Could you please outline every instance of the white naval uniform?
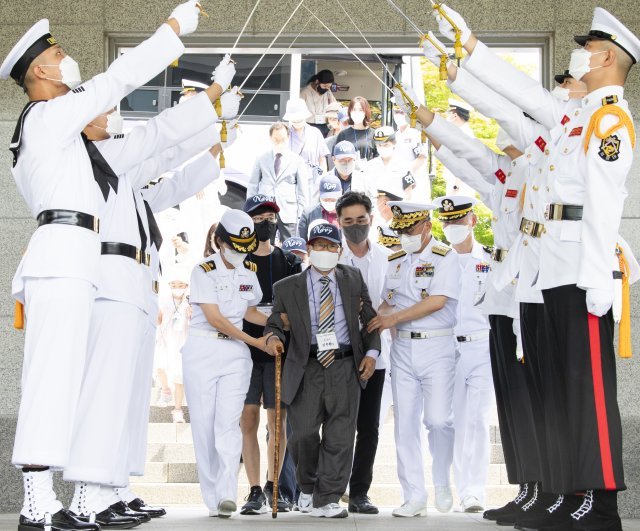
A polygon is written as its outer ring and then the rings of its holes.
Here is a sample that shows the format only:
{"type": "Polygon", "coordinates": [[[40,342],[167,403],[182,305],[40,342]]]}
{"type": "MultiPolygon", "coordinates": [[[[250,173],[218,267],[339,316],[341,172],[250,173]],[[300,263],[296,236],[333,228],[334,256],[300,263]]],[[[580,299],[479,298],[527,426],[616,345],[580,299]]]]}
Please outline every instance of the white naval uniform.
{"type": "Polygon", "coordinates": [[[459,498],[462,502],[467,496],[475,496],[483,506],[485,502],[485,490],[490,459],[490,415],[495,399],[490,356],[489,335],[490,326],[488,319],[476,305],[484,297],[485,287],[490,269],[491,255],[482,245],[475,241],[471,253],[459,255],[461,275],[460,279],[461,287],[457,310],[457,323],[454,329],[458,341],[453,404],[455,437],[453,466],[455,483],[459,498]]]}
{"type": "Polygon", "coordinates": [[[242,444],[242,435],[239,423],[251,377],[252,365],[251,355],[247,344],[238,340],[213,337],[216,333],[201,309],[199,304],[214,304],[218,306],[220,313],[241,331],[243,318],[249,306],[255,306],[262,300],[262,293],[256,273],[242,265],[233,269],[227,269],[219,253],[209,257],[216,268],[207,272],[199,265],[194,268],[190,283],[190,300],[193,312],[188,337],[182,349],[184,386],[189,407],[200,487],[204,502],[210,510],[217,510],[219,502],[226,499],[236,500],[238,475],[242,444]]]}
{"type": "MultiPolygon", "coordinates": [[[[159,311],[158,294],[153,289],[153,285],[158,282],[160,265],[159,252],[155,244],[150,245],[151,263],[144,281],[147,316],[143,339],[136,357],[135,379],[136,385],[130,400],[128,416],[129,420],[130,439],[126,467],[118,472],[118,483],[130,475],[135,476],[144,476],[146,458],[148,425],[157,321],[159,311]]],[[[180,170],[163,179],[157,184],[137,192],[137,200],[147,202],[152,213],[160,212],[186,199],[216,180],[220,174],[220,168],[212,155],[207,152],[180,170]]],[[[185,144],[191,148],[200,150],[213,144],[216,134],[212,127],[185,144]]],[[[174,163],[177,159],[170,161],[161,161],[147,175],[157,175],[167,170],[166,165],[174,163]]],[[[148,220],[145,216],[143,220],[148,231],[148,220]]]]}
{"type": "MultiPolygon", "coordinates": [[[[86,352],[95,287],[99,281],[100,238],[98,233],[80,227],[57,224],[50,224],[37,228],[13,279],[12,293],[15,298],[24,302],[27,315],[21,403],[12,460],[14,464],[40,464],[63,468],[67,465],[86,352]]],[[[43,210],[56,209],[76,210],[97,218],[102,197],[94,179],[89,157],[80,133],[89,122],[150,79],[184,51],[184,46],[170,27],[164,23],[153,36],[112,63],[107,71],[94,77],[66,95],[35,104],[24,120],[19,157],[12,174],[34,218],[43,210]]]]}
{"type": "MultiPolygon", "coordinates": [[[[119,471],[120,479],[114,486],[126,486],[127,455],[130,435],[129,418],[121,413],[127,410],[136,384],[135,376],[136,356],[143,341],[147,319],[146,293],[149,264],[140,264],[130,258],[117,255],[102,255],[96,300],[90,326],[89,345],[69,462],[64,474],[67,481],[82,481],[107,485],[113,483],[114,472],[119,471]],[[97,441],[95,435],[101,432],[101,436],[97,441]]],[[[102,242],[124,243],[142,250],[143,256],[147,256],[150,243],[149,232],[143,221],[146,217],[145,206],[136,199],[134,191],[140,189],[153,175],[139,171],[142,162],[154,155],[154,149],[162,152],[172,147],[177,151],[181,149],[180,142],[193,137],[193,132],[214,126],[217,116],[208,98],[204,94],[162,113],[143,126],[134,128],[130,134],[102,141],[95,144],[112,170],[121,172],[117,192],[110,190],[107,200],[99,211],[102,224],[100,236],[102,242]]]]}
{"type": "Polygon", "coordinates": [[[391,367],[395,425],[395,437],[399,477],[405,502],[426,503],[427,495],[424,481],[420,418],[428,431],[429,447],[433,462],[433,482],[435,486],[448,486],[453,453],[454,435],[452,413],[456,342],[453,334],[460,288],[458,262],[458,256],[433,237],[422,252],[390,260],[384,285],[385,301],[397,311],[410,307],[421,301],[424,295],[443,296],[448,298],[442,309],[425,317],[398,325],[398,330],[441,333],[440,337],[425,339],[406,339],[395,336],[391,348],[391,367]],[[443,257],[435,251],[446,253],[443,257]]]}

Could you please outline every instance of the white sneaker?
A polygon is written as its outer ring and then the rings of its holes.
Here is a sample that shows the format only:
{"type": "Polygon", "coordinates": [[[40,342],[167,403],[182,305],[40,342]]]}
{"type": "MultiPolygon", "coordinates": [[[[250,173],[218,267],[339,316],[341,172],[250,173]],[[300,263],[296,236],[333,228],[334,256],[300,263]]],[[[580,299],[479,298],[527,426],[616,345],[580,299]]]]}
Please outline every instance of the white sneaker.
{"type": "Polygon", "coordinates": [[[218,518],[230,518],[233,512],[235,512],[237,508],[235,501],[230,499],[226,499],[219,502],[218,507],[218,518]]]}
{"type": "Polygon", "coordinates": [[[409,501],[404,503],[401,507],[396,508],[392,511],[392,515],[398,517],[404,517],[427,516],[427,509],[426,502],[419,502],[409,501]]]}
{"type": "Polygon", "coordinates": [[[173,423],[185,423],[185,421],[184,414],[182,409],[175,409],[171,411],[173,423]]]}
{"type": "Polygon", "coordinates": [[[450,487],[446,486],[435,486],[435,505],[437,510],[442,513],[448,513],[452,508],[453,504],[453,500],[451,491],[450,487]]]}
{"type": "Polygon", "coordinates": [[[218,510],[209,510],[209,517],[218,517],[218,510]]]}
{"type": "Polygon", "coordinates": [[[347,509],[341,506],[337,503],[331,503],[319,508],[315,508],[311,511],[310,515],[314,517],[337,518],[345,518],[349,515],[347,509]]]}
{"type": "Polygon", "coordinates": [[[468,513],[477,513],[485,511],[483,505],[477,497],[470,495],[464,498],[461,503],[461,511],[468,513]]]}
{"type": "Polygon", "coordinates": [[[298,508],[301,513],[310,513],[313,509],[313,494],[305,494],[301,492],[299,496],[298,503],[298,508]]]}

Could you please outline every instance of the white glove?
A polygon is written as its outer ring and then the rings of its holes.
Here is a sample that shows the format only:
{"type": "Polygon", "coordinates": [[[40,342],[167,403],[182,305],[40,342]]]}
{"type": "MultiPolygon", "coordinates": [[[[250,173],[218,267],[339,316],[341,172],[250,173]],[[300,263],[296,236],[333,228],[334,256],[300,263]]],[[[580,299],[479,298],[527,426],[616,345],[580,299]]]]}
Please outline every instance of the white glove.
{"type": "Polygon", "coordinates": [[[227,138],[226,142],[222,142],[223,149],[227,149],[236,141],[238,134],[238,129],[237,120],[228,121],[226,125],[227,133],[227,138]]]}
{"type": "Polygon", "coordinates": [[[178,22],[180,31],[179,34],[181,36],[189,34],[194,32],[198,26],[200,11],[196,4],[197,4],[197,0],[190,0],[179,5],[174,9],[169,18],[173,18],[178,22]]]}
{"type": "MultiPolygon", "coordinates": [[[[427,39],[423,39],[423,52],[425,57],[433,64],[437,67],[439,67],[441,60],[442,53],[427,39]]],[[[447,50],[447,54],[448,52],[447,47],[440,41],[436,38],[432,31],[428,31],[428,36],[435,42],[444,50],[447,50]]]]}
{"type": "MultiPolygon", "coordinates": [[[[457,28],[461,30],[461,41],[462,45],[465,45],[471,35],[471,31],[462,16],[454,10],[443,4],[441,5],[442,11],[445,11],[449,18],[456,24],[457,28]]],[[[440,33],[453,42],[455,39],[455,31],[451,25],[438,11],[434,9],[433,14],[437,21],[440,33]]]]}
{"type": "Polygon", "coordinates": [[[239,90],[237,85],[230,90],[222,94],[220,98],[221,108],[222,106],[220,119],[225,120],[232,120],[238,116],[240,103],[241,98],[239,94],[239,90]]]}
{"type": "Polygon", "coordinates": [[[524,358],[524,354],[523,345],[521,334],[520,319],[518,318],[514,318],[512,324],[512,331],[516,338],[516,357],[519,362],[522,362],[524,358]]]}
{"type": "MultiPolygon", "coordinates": [[[[411,102],[405,101],[404,97],[401,91],[396,87],[393,88],[394,98],[394,103],[398,106],[404,111],[408,117],[412,111],[411,102]]],[[[403,89],[405,93],[416,107],[420,105],[416,94],[412,87],[402,84],[403,89]]]]}
{"type": "Polygon", "coordinates": [[[613,290],[604,290],[596,288],[588,288],[586,291],[586,303],[588,312],[596,316],[601,317],[605,315],[611,308],[613,303],[613,290]]]}
{"type": "Polygon", "coordinates": [[[215,69],[211,78],[214,82],[219,85],[225,90],[230,86],[236,72],[235,64],[231,59],[230,54],[227,53],[215,69]]]}

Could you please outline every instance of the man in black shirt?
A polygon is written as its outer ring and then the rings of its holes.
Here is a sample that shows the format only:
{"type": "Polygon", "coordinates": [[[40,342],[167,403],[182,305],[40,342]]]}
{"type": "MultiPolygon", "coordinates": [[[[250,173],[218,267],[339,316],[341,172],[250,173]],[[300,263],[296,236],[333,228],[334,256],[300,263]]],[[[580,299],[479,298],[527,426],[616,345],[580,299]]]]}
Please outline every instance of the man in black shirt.
{"type": "MultiPolygon", "coordinates": [[[[262,514],[267,512],[267,507],[273,503],[274,454],[273,437],[269,437],[267,481],[263,491],[260,485],[260,453],[257,435],[260,417],[260,403],[267,411],[269,433],[275,433],[275,362],[273,357],[257,349],[250,347],[253,363],[253,367],[250,384],[240,422],[243,435],[243,460],[250,486],[250,490],[247,501],[241,510],[241,514],[262,514]]],[[[299,258],[293,254],[273,245],[277,228],[277,214],[279,210],[274,198],[262,195],[256,195],[247,199],[243,209],[253,220],[259,245],[257,249],[246,258],[257,265],[257,275],[263,295],[259,309],[265,313],[270,314],[273,297],[272,287],[275,282],[301,271],[301,263],[299,258]]],[[[280,463],[283,463],[286,446],[285,413],[283,408],[282,413],[281,428],[280,463]]],[[[244,321],[242,330],[255,337],[262,337],[263,328],[244,321]]],[[[281,493],[278,497],[278,511],[289,511],[289,505],[281,493]]]]}

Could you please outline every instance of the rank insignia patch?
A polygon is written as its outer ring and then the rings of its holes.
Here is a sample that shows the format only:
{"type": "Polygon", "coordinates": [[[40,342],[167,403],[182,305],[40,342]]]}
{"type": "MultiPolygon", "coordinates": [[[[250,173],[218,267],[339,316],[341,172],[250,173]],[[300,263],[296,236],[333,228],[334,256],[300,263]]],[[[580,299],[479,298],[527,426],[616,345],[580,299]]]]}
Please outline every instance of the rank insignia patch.
{"type": "Polygon", "coordinates": [[[599,156],[604,160],[610,162],[618,160],[620,152],[620,148],[621,142],[617,135],[612,135],[602,140],[599,151],[599,156]]]}
{"type": "Polygon", "coordinates": [[[506,182],[506,176],[503,170],[499,169],[499,170],[495,172],[495,174],[498,180],[503,184],[506,182]]]}
{"type": "Polygon", "coordinates": [[[242,292],[251,292],[253,289],[253,285],[247,285],[241,284],[239,287],[239,291],[242,292]]]}
{"type": "Polygon", "coordinates": [[[568,137],[579,136],[582,134],[583,128],[581,127],[577,127],[573,129],[572,129],[568,137]]]}
{"type": "Polygon", "coordinates": [[[570,121],[570,118],[566,115],[564,115],[561,121],[561,125],[563,125],[563,126],[570,121]]]}
{"type": "Polygon", "coordinates": [[[547,145],[545,140],[540,136],[535,141],[536,146],[543,152],[545,151],[546,145],[547,145]]]}
{"type": "Polygon", "coordinates": [[[415,270],[415,277],[433,277],[434,275],[434,266],[430,264],[426,264],[423,266],[417,266],[415,270]]]}
{"type": "Polygon", "coordinates": [[[514,189],[507,189],[505,195],[505,197],[512,198],[516,198],[518,194],[518,190],[514,189]]]}

